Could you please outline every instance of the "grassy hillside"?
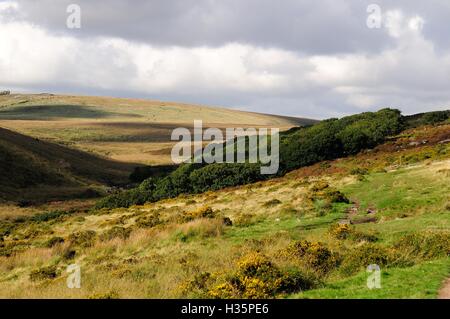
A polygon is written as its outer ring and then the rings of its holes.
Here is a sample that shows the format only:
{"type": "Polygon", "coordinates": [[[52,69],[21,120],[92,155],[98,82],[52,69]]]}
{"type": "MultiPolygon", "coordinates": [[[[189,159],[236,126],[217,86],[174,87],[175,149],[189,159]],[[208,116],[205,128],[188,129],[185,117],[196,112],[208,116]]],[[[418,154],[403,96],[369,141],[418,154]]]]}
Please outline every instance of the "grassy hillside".
{"type": "Polygon", "coordinates": [[[126,162],[138,162],[148,164],[166,164],[170,162],[170,152],[173,142],[169,140],[172,130],[177,127],[184,127],[191,128],[194,120],[203,120],[205,127],[216,127],[221,128],[241,126],[246,127],[279,127],[283,130],[295,126],[311,124],[317,122],[307,119],[259,114],[228,109],[195,105],[147,100],[53,95],[46,94],[26,95],[19,95],[0,96],[0,126],[34,137],[75,147],[81,150],[95,153],[126,162]]]}
{"type": "MultiPolygon", "coordinates": [[[[364,149],[369,149],[385,141],[388,137],[401,131],[405,126],[400,111],[392,109],[383,109],[377,112],[368,112],[345,117],[338,119],[329,119],[308,127],[298,127],[282,133],[280,137],[279,158],[279,170],[271,176],[261,174],[260,163],[226,163],[225,154],[223,163],[184,164],[168,175],[163,177],[146,179],[138,188],[110,196],[98,203],[97,208],[106,207],[110,208],[123,207],[170,198],[183,194],[191,194],[200,193],[211,190],[217,190],[225,187],[242,185],[283,175],[293,169],[309,165],[325,160],[333,159],[344,156],[354,154],[364,149]]],[[[234,146],[230,147],[236,152],[239,150],[234,146]]]]}
{"type": "Polygon", "coordinates": [[[0,297],[113,298],[141,297],[148,298],[183,297],[234,298],[435,298],[443,280],[450,275],[450,123],[433,126],[423,126],[405,131],[376,147],[345,158],[324,161],[292,171],[281,178],[194,195],[183,195],[176,198],[126,208],[85,211],[45,211],[31,217],[3,219],[0,225],[0,297]],[[81,290],[66,288],[67,266],[75,263],[81,266],[82,282],[81,290]],[[375,263],[381,267],[381,289],[368,289],[366,266],[375,263]]]}
{"type": "Polygon", "coordinates": [[[63,146],[27,136],[1,128],[0,129],[0,199],[39,202],[46,200],[79,197],[88,197],[96,195],[96,189],[104,185],[112,185],[128,183],[130,173],[138,164],[131,164],[117,162],[63,146]]]}

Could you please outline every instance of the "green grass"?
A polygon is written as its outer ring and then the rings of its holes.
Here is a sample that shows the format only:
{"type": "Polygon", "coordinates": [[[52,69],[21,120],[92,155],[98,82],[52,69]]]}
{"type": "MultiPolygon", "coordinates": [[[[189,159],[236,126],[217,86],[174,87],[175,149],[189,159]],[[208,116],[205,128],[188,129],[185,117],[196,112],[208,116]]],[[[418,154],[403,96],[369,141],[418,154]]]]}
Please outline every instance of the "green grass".
{"type": "MultiPolygon", "coordinates": [[[[181,293],[179,286],[190,281],[198,274],[207,272],[218,280],[208,283],[207,289],[213,288],[237,269],[239,260],[248,253],[257,251],[266,256],[278,267],[284,271],[291,268],[314,272],[316,268],[304,265],[300,257],[280,255],[296,240],[306,240],[312,243],[320,242],[345,262],[363,244],[352,238],[338,239],[329,233],[329,226],[342,219],[347,219],[347,209],[355,204],[330,204],[324,200],[320,202],[310,196],[312,186],[324,181],[360,205],[359,217],[366,216],[366,208],[375,208],[378,222],[350,226],[363,234],[374,233],[379,240],[369,245],[395,250],[406,258],[404,263],[385,263],[389,265],[402,265],[397,268],[387,267],[382,269],[381,289],[369,290],[366,285],[368,274],[364,269],[366,262],[354,265],[355,272],[346,272],[338,265],[327,273],[316,273],[322,284],[311,290],[289,295],[277,295],[273,297],[286,298],[435,298],[442,283],[450,274],[450,258],[440,259],[446,252],[426,257],[395,245],[401,237],[413,233],[420,235],[435,230],[450,231],[448,155],[447,160],[439,162],[440,158],[428,165],[423,159],[419,165],[377,174],[370,166],[363,180],[341,173],[311,176],[307,179],[293,175],[243,188],[236,188],[178,198],[120,210],[100,211],[94,214],[76,212],[57,218],[61,213],[47,208],[48,214],[38,215],[9,231],[9,221],[2,224],[3,232],[12,232],[4,238],[4,254],[13,244],[15,250],[24,253],[13,257],[0,257],[0,297],[39,297],[84,298],[94,295],[106,295],[114,291],[120,298],[183,298],[194,296],[181,293]],[[130,228],[132,232],[127,240],[117,238],[111,241],[97,240],[91,248],[74,247],[77,251],[73,259],[65,260],[62,255],[64,246],[43,247],[53,237],[62,237],[68,246],[70,234],[78,231],[95,230],[99,238],[115,226],[130,228]],[[219,218],[227,216],[234,222],[232,226],[217,225],[217,219],[195,220],[187,223],[177,220],[178,215],[198,209],[202,204],[212,208],[219,218]],[[75,291],[66,288],[64,268],[70,263],[79,263],[83,268],[82,289],[75,291]],[[40,285],[29,281],[29,274],[53,265],[57,265],[62,274],[56,279],[43,279],[40,285]],[[155,212],[159,212],[164,222],[157,227],[137,226],[136,219],[155,212]],[[241,224],[236,222],[243,213],[253,217],[241,224]],[[263,205],[268,202],[277,205],[263,205]]],[[[418,241],[420,253],[433,252],[433,246],[418,241]]],[[[351,167],[356,157],[337,161],[351,167]]]]}
{"type": "Polygon", "coordinates": [[[329,213],[321,217],[309,216],[305,216],[281,218],[278,219],[274,217],[266,218],[246,227],[233,227],[225,232],[224,237],[225,238],[237,243],[250,239],[260,239],[264,237],[274,235],[280,232],[288,232],[293,239],[299,239],[312,232],[319,230],[327,229],[332,224],[343,218],[344,214],[341,212],[337,212],[333,213],[329,213]]]}
{"type": "Polygon", "coordinates": [[[382,211],[383,214],[388,216],[397,213],[414,213],[419,207],[427,207],[431,209],[444,205],[450,190],[448,183],[448,178],[442,173],[431,174],[425,167],[417,170],[413,170],[406,168],[391,172],[385,173],[376,173],[366,176],[364,181],[352,184],[343,188],[343,192],[352,199],[360,204],[361,208],[365,209],[372,206],[382,211]]]}
{"type": "Polygon", "coordinates": [[[404,268],[382,269],[381,276],[381,289],[371,289],[367,288],[367,279],[370,273],[362,272],[350,278],[327,284],[324,288],[312,290],[290,296],[292,298],[322,298],[333,299],[337,298],[344,299],[350,299],[354,298],[363,299],[377,299],[422,298],[435,298],[439,289],[443,282],[450,272],[450,258],[446,258],[422,263],[408,268],[404,268]]]}

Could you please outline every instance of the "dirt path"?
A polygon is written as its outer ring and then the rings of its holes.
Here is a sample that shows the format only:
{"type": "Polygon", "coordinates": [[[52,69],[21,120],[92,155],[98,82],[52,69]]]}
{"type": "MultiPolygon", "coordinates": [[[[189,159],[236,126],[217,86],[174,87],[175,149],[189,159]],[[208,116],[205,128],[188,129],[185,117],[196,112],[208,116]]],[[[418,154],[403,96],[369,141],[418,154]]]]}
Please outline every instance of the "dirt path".
{"type": "Polygon", "coordinates": [[[440,290],[438,295],[438,299],[450,299],[450,278],[448,278],[444,283],[442,288],[440,290]]]}

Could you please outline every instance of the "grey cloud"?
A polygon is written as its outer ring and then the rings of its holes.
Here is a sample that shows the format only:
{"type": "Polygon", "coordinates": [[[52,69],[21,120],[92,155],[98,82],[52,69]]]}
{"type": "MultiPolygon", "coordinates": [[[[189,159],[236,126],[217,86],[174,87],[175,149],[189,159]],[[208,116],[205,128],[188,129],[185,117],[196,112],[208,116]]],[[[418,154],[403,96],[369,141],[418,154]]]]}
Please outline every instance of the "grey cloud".
{"type": "Polygon", "coordinates": [[[85,37],[92,36],[110,36],[159,45],[172,45],[192,47],[197,46],[218,46],[232,42],[246,43],[266,47],[276,47],[294,51],[324,54],[358,51],[378,51],[391,44],[391,39],[382,32],[374,32],[366,27],[366,5],[372,1],[341,1],[327,0],[321,1],[307,0],[303,1],[293,0],[274,1],[270,0],[232,0],[226,1],[204,0],[174,0],[170,1],[158,0],[147,1],[141,0],[128,1],[124,0],[95,1],[89,0],[63,0],[59,1],[45,0],[38,1],[30,0],[19,0],[22,12],[28,20],[54,31],[85,37]],[[74,2],[82,7],[82,29],[68,31],[65,27],[67,5],[74,2]]]}
{"type": "MultiPolygon", "coordinates": [[[[377,1],[383,11],[399,9],[408,17],[419,15],[426,21],[419,39],[404,37],[401,45],[383,29],[370,29],[366,27],[367,5],[376,1],[294,0],[275,1],[263,0],[175,0],[171,1],[79,0],[17,0],[20,5],[20,12],[7,11],[7,22],[16,19],[41,26],[56,38],[63,36],[80,39],[73,52],[68,45],[67,53],[74,56],[68,59],[65,51],[55,56],[61,61],[54,75],[39,81],[18,80],[13,82],[0,78],[0,86],[20,87],[24,90],[131,97],[139,97],[231,107],[259,112],[323,118],[343,115],[390,106],[400,108],[406,113],[449,108],[450,102],[450,47],[448,23],[450,19],[450,4],[445,0],[421,1],[417,0],[377,1]],[[201,59],[214,58],[210,55],[189,57],[190,51],[182,51],[181,56],[172,56],[177,68],[171,69],[169,64],[162,63],[162,71],[154,76],[139,77],[143,67],[145,72],[153,72],[166,57],[157,54],[158,60],[149,64],[135,61],[136,55],[129,53],[137,42],[156,50],[174,46],[179,48],[220,47],[230,43],[249,44],[253,48],[275,48],[283,50],[304,61],[286,61],[273,65],[269,53],[253,66],[253,55],[249,54],[250,61],[244,61],[244,75],[251,81],[256,76],[253,87],[236,88],[232,82],[237,78],[223,76],[229,66],[224,62],[218,70],[216,65],[201,68],[201,59]],[[309,57],[320,55],[339,60],[337,75],[325,69],[319,80],[311,80],[310,76],[318,66],[310,63],[309,57]],[[65,27],[67,5],[76,2],[82,7],[82,30],[69,30],[65,27]],[[266,90],[260,88],[261,73],[266,71],[271,75],[287,78],[287,85],[280,89],[276,85],[266,90]],[[99,36],[121,38],[127,41],[127,49],[109,49],[96,46],[99,36]],[[166,70],[180,74],[167,89],[158,89],[158,75],[167,75],[166,70]],[[350,68],[344,68],[345,75],[338,69],[350,55],[350,68]]],[[[25,43],[21,55],[26,61],[28,49],[25,43]]],[[[239,70],[241,65],[237,62],[233,66],[239,70]]],[[[144,62],[150,59],[145,51],[144,62]]],[[[32,73],[38,66],[27,69],[32,73]]],[[[2,66],[0,46],[0,71],[2,66]]]]}

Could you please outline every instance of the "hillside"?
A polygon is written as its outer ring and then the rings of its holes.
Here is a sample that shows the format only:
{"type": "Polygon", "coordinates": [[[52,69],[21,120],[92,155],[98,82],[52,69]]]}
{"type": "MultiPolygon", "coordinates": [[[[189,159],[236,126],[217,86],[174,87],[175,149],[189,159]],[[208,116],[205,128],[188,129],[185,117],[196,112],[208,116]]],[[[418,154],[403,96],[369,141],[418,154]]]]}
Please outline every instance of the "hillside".
{"type": "Polygon", "coordinates": [[[97,189],[105,185],[114,185],[128,183],[130,174],[138,164],[117,162],[53,143],[30,137],[8,130],[0,128],[0,199],[38,202],[55,199],[79,198],[95,196],[97,189]]]}
{"type": "Polygon", "coordinates": [[[412,128],[391,137],[383,144],[347,157],[323,161],[291,171],[283,177],[194,195],[182,195],[175,198],[124,208],[74,212],[43,212],[31,218],[3,220],[0,225],[0,297],[107,298],[171,298],[175,297],[216,298],[435,298],[450,269],[450,123],[412,128]],[[81,289],[66,289],[67,265],[80,264],[82,277],[81,289]],[[381,269],[381,289],[368,289],[366,266],[377,263],[381,269]]]}
{"type": "Polygon", "coordinates": [[[171,131],[177,127],[191,128],[194,120],[203,120],[205,128],[210,127],[224,128],[229,127],[278,127],[283,130],[296,126],[308,125],[318,121],[306,119],[254,113],[216,107],[137,99],[130,99],[39,94],[30,95],[14,94],[0,97],[0,126],[20,133],[60,144],[65,144],[83,151],[94,153],[124,162],[137,162],[147,164],[170,164],[170,150],[174,143],[170,139],[171,131]]]}

